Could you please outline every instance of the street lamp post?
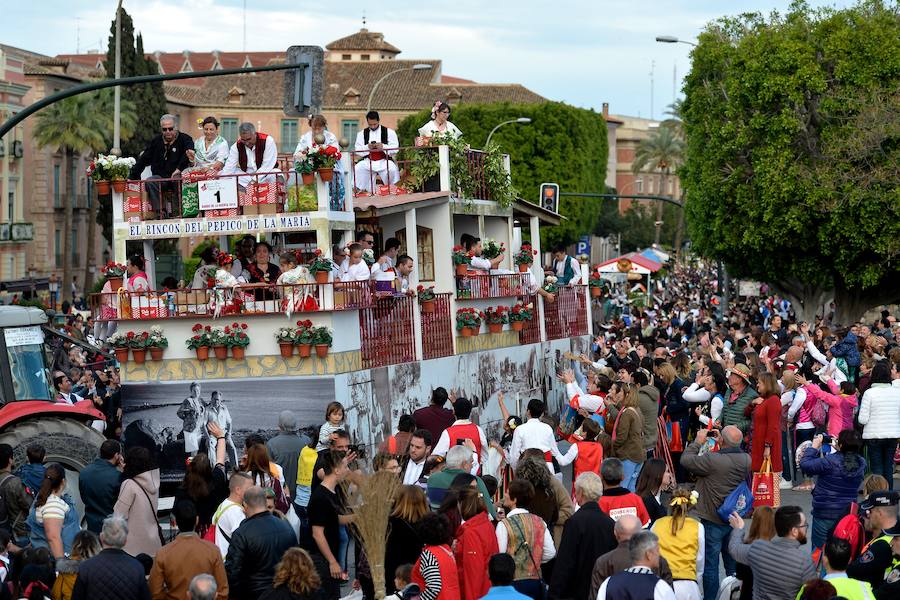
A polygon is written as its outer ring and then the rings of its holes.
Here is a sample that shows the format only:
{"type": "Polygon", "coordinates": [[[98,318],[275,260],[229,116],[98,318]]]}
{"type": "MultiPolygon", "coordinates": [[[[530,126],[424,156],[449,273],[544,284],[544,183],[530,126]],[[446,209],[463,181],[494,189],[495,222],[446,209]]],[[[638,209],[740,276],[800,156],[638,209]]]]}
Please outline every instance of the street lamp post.
{"type": "Polygon", "coordinates": [[[494,133],[500,128],[505,125],[515,123],[523,124],[527,124],[531,123],[532,119],[525,117],[520,117],[520,118],[509,120],[501,123],[494,127],[491,131],[488,136],[485,144],[485,148],[487,148],[494,133]]]}
{"type": "Polygon", "coordinates": [[[658,36],[655,38],[657,42],[664,43],[681,43],[690,45],[696,47],[698,46],[698,44],[686,40],[682,40],[675,36],[662,35],[664,36],[658,36]]]}
{"type": "Polygon", "coordinates": [[[372,102],[376,91],[383,81],[393,74],[405,71],[412,71],[429,70],[433,68],[432,64],[424,63],[417,63],[410,67],[406,67],[394,70],[387,73],[378,80],[373,86],[368,98],[366,109],[366,114],[370,111],[372,102]]]}
{"type": "MultiPolygon", "coordinates": [[[[114,117],[113,146],[110,152],[116,156],[121,156],[120,141],[121,86],[114,86],[114,117]]],[[[121,24],[122,0],[119,0],[116,12],[115,58],[114,73],[115,79],[119,79],[121,75],[121,24]]]]}

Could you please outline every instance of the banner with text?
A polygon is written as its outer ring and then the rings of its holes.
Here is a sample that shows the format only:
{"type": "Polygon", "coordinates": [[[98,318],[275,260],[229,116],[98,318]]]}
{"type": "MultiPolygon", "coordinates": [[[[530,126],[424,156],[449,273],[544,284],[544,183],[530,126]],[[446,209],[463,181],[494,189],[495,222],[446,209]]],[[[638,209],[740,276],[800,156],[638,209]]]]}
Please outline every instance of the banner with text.
{"type": "Polygon", "coordinates": [[[225,218],[204,218],[135,223],[128,224],[127,239],[167,238],[201,236],[250,234],[271,232],[311,230],[311,218],[307,215],[291,214],[289,215],[273,215],[245,216],[225,218]]]}

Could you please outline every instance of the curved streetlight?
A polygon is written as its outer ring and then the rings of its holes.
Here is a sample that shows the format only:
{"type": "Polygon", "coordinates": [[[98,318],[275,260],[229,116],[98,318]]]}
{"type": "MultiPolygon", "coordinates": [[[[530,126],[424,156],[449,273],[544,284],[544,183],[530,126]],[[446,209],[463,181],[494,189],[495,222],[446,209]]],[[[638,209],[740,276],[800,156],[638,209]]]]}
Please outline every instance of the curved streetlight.
{"type": "Polygon", "coordinates": [[[406,67],[394,70],[387,73],[378,80],[373,86],[368,98],[366,109],[366,114],[370,111],[373,98],[376,91],[381,83],[390,76],[396,73],[407,71],[412,71],[429,70],[433,68],[433,65],[426,63],[417,63],[410,67],[406,67]]]}
{"type": "Polygon", "coordinates": [[[485,144],[485,148],[487,148],[494,133],[500,128],[505,125],[515,123],[524,124],[528,124],[532,122],[531,118],[524,117],[520,117],[520,118],[509,120],[501,123],[494,127],[491,131],[488,136],[485,144]]]}
{"type": "Polygon", "coordinates": [[[674,36],[662,35],[664,36],[658,36],[654,39],[658,42],[663,43],[682,43],[697,47],[698,44],[688,41],[679,39],[678,37],[674,36]]]}

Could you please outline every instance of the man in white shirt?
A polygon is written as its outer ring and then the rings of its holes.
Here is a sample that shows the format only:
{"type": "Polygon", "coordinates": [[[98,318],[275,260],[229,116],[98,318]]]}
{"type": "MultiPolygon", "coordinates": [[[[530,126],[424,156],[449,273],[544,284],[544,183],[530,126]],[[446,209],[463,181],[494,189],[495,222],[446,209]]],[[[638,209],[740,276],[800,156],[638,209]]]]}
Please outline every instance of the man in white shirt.
{"type": "Polygon", "coordinates": [[[401,243],[398,239],[393,237],[387,239],[384,244],[384,251],[372,266],[371,271],[374,277],[380,271],[387,271],[395,267],[398,256],[401,243]]]}
{"type": "Polygon", "coordinates": [[[489,271],[497,268],[504,258],[502,254],[492,259],[487,259],[482,257],[482,244],[480,238],[467,234],[463,234],[460,239],[461,244],[466,251],[474,255],[469,266],[474,270],[478,270],[489,271]]]}
{"type": "Polygon", "coordinates": [[[475,448],[473,452],[473,463],[470,474],[477,474],[486,457],[488,445],[485,433],[481,427],[473,423],[470,419],[472,408],[472,402],[465,398],[458,398],[453,403],[454,414],[456,419],[452,425],[442,432],[438,441],[435,445],[432,454],[439,456],[445,456],[452,445],[466,445],[465,441],[471,441],[475,448]]]}
{"type": "Polygon", "coordinates": [[[414,290],[410,289],[409,277],[414,267],[414,262],[412,258],[405,254],[399,256],[395,268],[395,270],[397,277],[400,281],[400,292],[405,294],[414,290]]]}
{"type": "Polygon", "coordinates": [[[231,148],[221,175],[245,174],[238,178],[238,184],[243,190],[250,182],[267,183],[272,183],[276,180],[273,172],[277,170],[277,148],[274,138],[262,133],[258,133],[252,123],[244,122],[239,127],[239,139],[231,148]],[[249,176],[257,172],[269,174],[257,177],[249,176]]]}
{"type": "Polygon", "coordinates": [[[246,517],[242,505],[244,492],[253,486],[253,480],[249,475],[243,472],[237,471],[231,477],[229,481],[229,495],[218,507],[213,516],[212,526],[216,528],[215,535],[215,543],[224,558],[227,554],[230,543],[231,536],[246,517]]]}
{"type": "Polygon", "coordinates": [[[58,392],[55,402],[73,405],[84,399],[72,392],[73,384],[69,377],[58,370],[54,375],[53,380],[58,392]]]}
{"type": "Polygon", "coordinates": [[[377,111],[370,111],[366,116],[367,128],[357,133],[354,158],[358,161],[354,167],[355,175],[355,187],[359,190],[366,192],[372,192],[375,186],[375,180],[378,176],[385,185],[395,185],[400,179],[400,173],[397,165],[392,158],[399,151],[399,142],[396,132],[380,125],[380,117],[377,111]]]}
{"type": "Polygon", "coordinates": [[[552,457],[559,459],[564,458],[557,446],[555,437],[552,428],[547,424],[540,420],[545,410],[545,403],[538,399],[531,399],[528,404],[527,409],[528,420],[514,430],[508,460],[514,469],[524,450],[534,448],[543,452],[549,469],[553,473],[552,457]]]}
{"type": "Polygon", "coordinates": [[[403,479],[403,485],[416,485],[420,478],[425,464],[431,450],[432,442],[432,437],[431,432],[426,429],[417,429],[412,435],[408,448],[408,461],[404,470],[403,479]]]}

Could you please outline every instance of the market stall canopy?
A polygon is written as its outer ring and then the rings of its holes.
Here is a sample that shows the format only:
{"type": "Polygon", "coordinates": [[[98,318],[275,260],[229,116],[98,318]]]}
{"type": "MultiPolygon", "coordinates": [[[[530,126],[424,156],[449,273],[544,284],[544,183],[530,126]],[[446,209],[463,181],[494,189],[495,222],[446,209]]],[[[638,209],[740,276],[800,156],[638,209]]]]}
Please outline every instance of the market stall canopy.
{"type": "Polygon", "coordinates": [[[640,255],[643,256],[652,261],[662,264],[666,263],[670,258],[669,254],[666,253],[661,250],[650,247],[651,248],[647,248],[640,252],[640,255]]]}
{"type": "Polygon", "coordinates": [[[641,275],[649,275],[661,269],[662,265],[639,254],[631,253],[620,257],[614,258],[599,264],[597,268],[600,273],[635,273],[641,275]]]}

